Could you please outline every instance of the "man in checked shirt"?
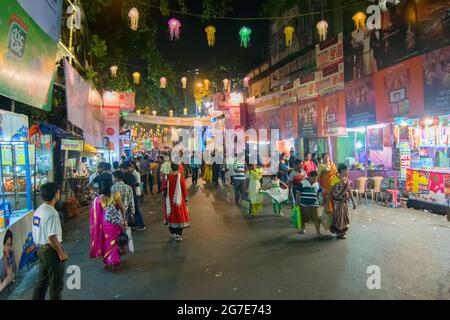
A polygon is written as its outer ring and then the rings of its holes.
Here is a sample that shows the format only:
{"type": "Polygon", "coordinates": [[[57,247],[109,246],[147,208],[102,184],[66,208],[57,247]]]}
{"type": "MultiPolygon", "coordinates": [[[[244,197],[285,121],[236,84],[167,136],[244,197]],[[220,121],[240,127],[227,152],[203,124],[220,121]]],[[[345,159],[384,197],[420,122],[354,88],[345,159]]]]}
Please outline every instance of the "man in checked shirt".
{"type": "Polygon", "coordinates": [[[111,194],[119,193],[121,196],[121,200],[126,213],[127,222],[131,227],[131,223],[134,219],[135,212],[135,208],[134,197],[132,188],[128,185],[124,183],[123,178],[123,174],[121,170],[113,172],[113,178],[114,184],[111,188],[111,194]]]}

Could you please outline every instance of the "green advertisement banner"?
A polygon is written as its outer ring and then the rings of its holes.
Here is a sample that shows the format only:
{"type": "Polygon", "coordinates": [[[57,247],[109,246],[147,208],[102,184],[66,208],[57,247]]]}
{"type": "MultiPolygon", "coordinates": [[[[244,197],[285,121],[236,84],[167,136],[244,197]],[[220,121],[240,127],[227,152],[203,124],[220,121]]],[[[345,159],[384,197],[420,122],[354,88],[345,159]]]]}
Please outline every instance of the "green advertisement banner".
{"type": "Polygon", "coordinates": [[[0,10],[0,94],[12,99],[43,110],[50,111],[51,105],[48,98],[55,67],[57,44],[43,31],[39,27],[29,16],[15,0],[2,0],[2,10],[0,10]]]}

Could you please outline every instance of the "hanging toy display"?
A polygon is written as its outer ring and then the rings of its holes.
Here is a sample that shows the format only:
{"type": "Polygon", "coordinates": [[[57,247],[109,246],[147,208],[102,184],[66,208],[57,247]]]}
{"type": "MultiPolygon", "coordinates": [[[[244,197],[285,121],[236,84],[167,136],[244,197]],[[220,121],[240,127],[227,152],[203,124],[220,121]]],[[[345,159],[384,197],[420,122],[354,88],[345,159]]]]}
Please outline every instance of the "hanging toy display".
{"type": "Polygon", "coordinates": [[[251,29],[244,26],[244,27],[241,28],[239,33],[241,41],[241,47],[243,47],[247,48],[250,41],[250,36],[252,32],[252,30],[251,29]]]}
{"type": "Polygon", "coordinates": [[[205,28],[205,31],[207,35],[208,46],[211,47],[213,47],[215,44],[215,37],[216,29],[214,26],[210,25],[205,28]]]}
{"type": "Polygon", "coordinates": [[[328,28],[328,23],[324,20],[322,20],[318,22],[316,26],[318,34],[319,34],[319,39],[321,42],[326,40],[328,28]]]}
{"type": "Polygon", "coordinates": [[[137,31],[138,27],[139,16],[139,12],[137,8],[133,7],[129,12],[128,17],[129,15],[130,21],[130,26],[131,30],[136,31],[137,31]]]}
{"type": "Polygon", "coordinates": [[[131,75],[133,76],[134,84],[136,84],[136,85],[140,83],[141,74],[139,72],[135,72],[131,75]]]}
{"type": "Polygon", "coordinates": [[[165,89],[167,85],[167,78],[163,77],[161,77],[160,80],[160,87],[161,89],[165,89]]]}
{"type": "Polygon", "coordinates": [[[181,26],[181,22],[178,20],[174,18],[172,19],[170,19],[168,23],[169,28],[170,38],[171,41],[175,40],[179,40],[181,29],[180,31],[181,26]]]}
{"type": "Polygon", "coordinates": [[[360,11],[353,15],[352,20],[354,21],[356,30],[357,31],[363,30],[365,26],[367,17],[364,12],[360,11]]]}
{"type": "Polygon", "coordinates": [[[286,26],[284,29],[284,31],[286,47],[291,47],[292,45],[293,34],[295,30],[294,27],[290,26],[286,26]]]}

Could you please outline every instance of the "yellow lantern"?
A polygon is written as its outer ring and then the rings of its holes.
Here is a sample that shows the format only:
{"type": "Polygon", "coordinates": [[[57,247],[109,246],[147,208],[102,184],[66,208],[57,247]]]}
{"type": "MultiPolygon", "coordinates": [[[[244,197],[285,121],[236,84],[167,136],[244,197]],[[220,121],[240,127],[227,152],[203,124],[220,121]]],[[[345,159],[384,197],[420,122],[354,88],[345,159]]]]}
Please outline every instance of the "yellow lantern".
{"type": "Polygon", "coordinates": [[[294,31],[295,31],[294,27],[290,26],[286,26],[284,29],[285,38],[285,42],[287,47],[291,47],[292,45],[292,40],[294,31]]]}
{"type": "Polygon", "coordinates": [[[139,84],[140,82],[141,74],[138,72],[134,72],[132,75],[134,80],[134,84],[139,84]]]}
{"type": "Polygon", "coordinates": [[[137,8],[133,7],[129,12],[128,17],[129,15],[130,21],[130,26],[133,31],[135,31],[138,29],[139,11],[138,12],[137,8]]]}
{"type": "Polygon", "coordinates": [[[356,31],[360,31],[360,30],[364,29],[366,22],[367,17],[364,12],[360,11],[353,15],[355,16],[351,17],[355,24],[356,31]]]}
{"type": "Polygon", "coordinates": [[[216,28],[214,26],[210,25],[205,28],[205,32],[207,33],[208,46],[211,47],[213,47],[215,43],[215,38],[216,28]]]}
{"type": "Polygon", "coordinates": [[[183,89],[186,89],[187,85],[187,79],[186,77],[182,77],[181,80],[182,85],[183,89]]]}
{"type": "Polygon", "coordinates": [[[117,77],[118,66],[114,65],[116,66],[111,66],[111,69],[110,67],[112,77],[117,77]]]}
{"type": "Polygon", "coordinates": [[[325,41],[326,39],[328,27],[328,23],[324,20],[322,20],[318,22],[316,26],[319,36],[319,40],[321,41],[325,41]]]}
{"type": "Polygon", "coordinates": [[[207,79],[204,80],[205,90],[207,90],[208,92],[209,88],[210,81],[207,79]]]}
{"type": "Polygon", "coordinates": [[[169,117],[173,117],[173,110],[170,110],[169,113],[169,117]]]}
{"type": "Polygon", "coordinates": [[[224,87],[224,91],[227,92],[229,91],[230,81],[228,79],[224,79],[223,81],[224,87]]]}
{"type": "Polygon", "coordinates": [[[183,115],[187,116],[188,112],[188,108],[184,108],[183,111],[183,115]]]}

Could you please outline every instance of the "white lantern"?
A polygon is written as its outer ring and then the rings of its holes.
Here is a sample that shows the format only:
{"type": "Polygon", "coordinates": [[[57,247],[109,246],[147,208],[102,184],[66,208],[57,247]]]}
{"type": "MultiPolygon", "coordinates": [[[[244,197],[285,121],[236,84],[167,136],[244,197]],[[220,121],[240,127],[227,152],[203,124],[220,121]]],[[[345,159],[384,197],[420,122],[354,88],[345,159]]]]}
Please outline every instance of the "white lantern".
{"type": "Polygon", "coordinates": [[[183,89],[186,89],[187,85],[187,79],[186,77],[182,77],[181,80],[182,85],[183,89]]]}
{"type": "Polygon", "coordinates": [[[129,12],[128,17],[129,15],[130,21],[130,28],[134,31],[136,31],[138,28],[139,12],[137,8],[133,7],[129,12]]]}
{"type": "Polygon", "coordinates": [[[183,111],[183,115],[187,116],[188,112],[188,108],[184,108],[183,111]]]}
{"type": "Polygon", "coordinates": [[[224,87],[224,91],[227,92],[228,92],[229,88],[230,82],[228,79],[224,79],[223,81],[224,87]]]}
{"type": "Polygon", "coordinates": [[[111,66],[111,69],[110,67],[112,77],[117,77],[118,66],[114,65],[116,66],[111,66]]]}
{"type": "Polygon", "coordinates": [[[169,113],[169,117],[173,117],[173,110],[170,110],[169,113]]]}
{"type": "Polygon", "coordinates": [[[167,78],[163,77],[161,77],[160,80],[160,88],[166,88],[167,84],[167,78]]]}
{"type": "Polygon", "coordinates": [[[155,111],[152,112],[153,116],[156,116],[157,112],[155,111]]]}
{"type": "Polygon", "coordinates": [[[318,22],[316,26],[319,36],[320,41],[325,41],[326,39],[328,27],[328,23],[324,20],[322,20],[318,22]]]}

